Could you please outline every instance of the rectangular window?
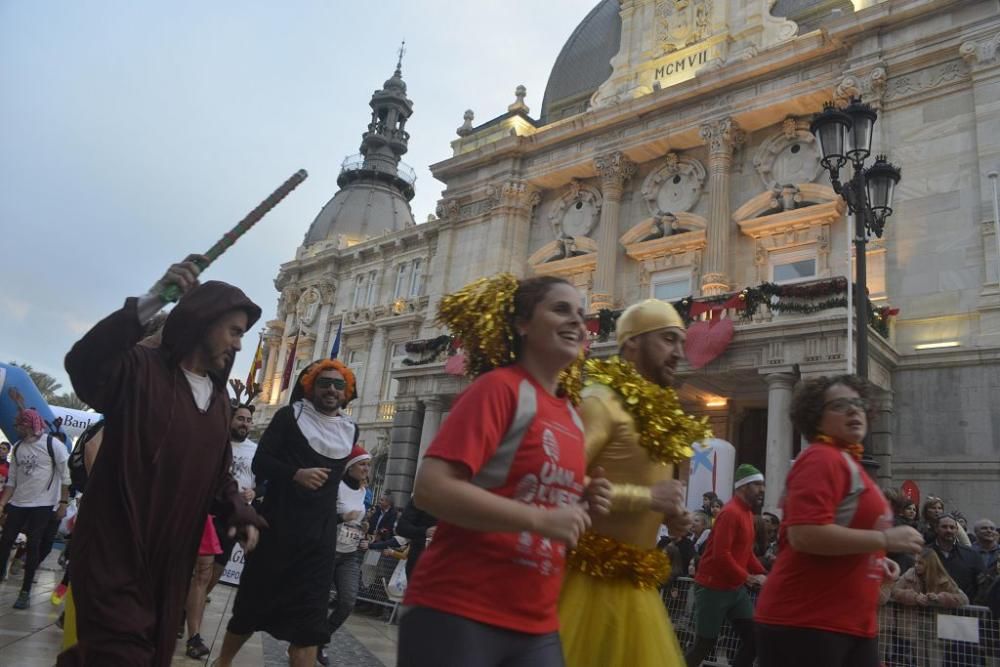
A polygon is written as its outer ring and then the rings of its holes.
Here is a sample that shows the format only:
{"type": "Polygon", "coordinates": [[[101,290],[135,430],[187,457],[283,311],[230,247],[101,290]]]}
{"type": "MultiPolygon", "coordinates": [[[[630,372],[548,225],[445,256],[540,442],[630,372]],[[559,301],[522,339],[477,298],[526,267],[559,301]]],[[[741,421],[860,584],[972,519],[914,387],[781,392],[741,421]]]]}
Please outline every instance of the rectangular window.
{"type": "Polygon", "coordinates": [[[365,360],[363,352],[356,350],[349,350],[342,354],[342,358],[355,375],[356,382],[356,386],[360,387],[364,385],[363,379],[365,360]]]}
{"type": "Polygon", "coordinates": [[[365,283],[365,277],[363,274],[356,277],[353,301],[353,308],[357,309],[364,305],[365,289],[364,291],[365,283]]]}
{"type": "Polygon", "coordinates": [[[391,378],[390,371],[399,368],[403,366],[403,360],[407,358],[405,350],[405,343],[394,343],[390,342],[389,345],[383,381],[383,401],[394,401],[398,390],[398,381],[391,378]]]}
{"type": "Polygon", "coordinates": [[[370,271],[368,275],[368,280],[366,301],[366,305],[370,306],[374,306],[378,297],[377,282],[377,271],[370,271]]]}
{"type": "Polygon", "coordinates": [[[651,288],[650,297],[669,302],[674,302],[691,295],[691,272],[687,268],[679,271],[666,271],[655,273],[650,277],[651,288]]]}
{"type": "Polygon", "coordinates": [[[815,249],[809,249],[774,252],[770,254],[769,262],[771,269],[771,282],[778,284],[792,283],[814,279],[817,275],[817,261],[815,249]]]}
{"type": "Polygon", "coordinates": [[[409,293],[410,297],[415,297],[420,296],[423,290],[422,258],[416,258],[412,263],[410,286],[409,293]]]}
{"type": "Polygon", "coordinates": [[[397,268],[393,300],[407,297],[408,282],[410,266],[410,262],[405,262],[398,265],[397,268]]]}

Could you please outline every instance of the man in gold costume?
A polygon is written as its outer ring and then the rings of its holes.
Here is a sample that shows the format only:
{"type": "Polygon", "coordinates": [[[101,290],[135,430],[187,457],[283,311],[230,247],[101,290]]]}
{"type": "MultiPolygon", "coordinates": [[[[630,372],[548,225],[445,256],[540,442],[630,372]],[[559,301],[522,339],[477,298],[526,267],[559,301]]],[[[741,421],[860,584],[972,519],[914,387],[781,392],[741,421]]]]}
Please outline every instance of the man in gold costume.
{"type": "Polygon", "coordinates": [[[657,590],[670,576],[669,558],[655,547],[660,523],[666,523],[671,533],[688,531],[691,521],[684,504],[684,485],[673,479],[673,465],[690,457],[690,444],[711,434],[705,422],[684,414],[672,386],[677,364],[682,358],[686,326],[674,308],[661,300],[650,299],[631,306],[618,319],[616,333],[620,356],[587,362],[587,384],[582,393],[581,415],[584,423],[588,471],[597,476],[603,475],[614,485],[611,515],[593,518],[593,526],[570,555],[560,601],[561,638],[567,667],[630,665],[682,666],[685,661],[657,590]]]}

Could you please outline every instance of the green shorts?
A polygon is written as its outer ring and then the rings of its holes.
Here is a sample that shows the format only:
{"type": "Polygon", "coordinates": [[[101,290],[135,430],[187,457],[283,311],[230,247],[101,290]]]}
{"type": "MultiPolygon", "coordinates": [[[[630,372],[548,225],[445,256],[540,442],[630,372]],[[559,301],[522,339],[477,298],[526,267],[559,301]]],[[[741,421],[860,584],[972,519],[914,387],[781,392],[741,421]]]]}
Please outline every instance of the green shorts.
{"type": "Polygon", "coordinates": [[[753,619],[753,606],[746,586],[740,586],[737,590],[727,591],[722,591],[706,588],[694,583],[694,617],[697,636],[709,639],[716,639],[726,618],[730,620],[753,619]]]}

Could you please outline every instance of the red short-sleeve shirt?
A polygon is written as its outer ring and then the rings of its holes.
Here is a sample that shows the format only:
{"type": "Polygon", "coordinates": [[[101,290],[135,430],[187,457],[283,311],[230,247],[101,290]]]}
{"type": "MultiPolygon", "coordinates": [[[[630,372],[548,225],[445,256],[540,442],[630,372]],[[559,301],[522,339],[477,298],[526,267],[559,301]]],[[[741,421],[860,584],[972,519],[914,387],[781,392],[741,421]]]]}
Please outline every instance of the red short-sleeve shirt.
{"type": "MultiPolygon", "coordinates": [[[[551,396],[517,365],[496,369],[481,376],[459,397],[425,455],[463,464],[471,471],[474,481],[498,495],[549,508],[580,501],[584,489],[585,459],[582,425],[568,400],[551,396]]],[[[441,520],[427,550],[422,554],[406,591],[405,604],[432,608],[493,625],[533,634],[543,634],[558,631],[557,605],[567,547],[533,533],[489,533],[467,530],[441,520]]]]}
{"type": "MultiPolygon", "coordinates": [[[[779,555],[758,600],[755,620],[765,624],[811,628],[873,638],[877,633],[877,610],[879,589],[883,578],[882,562],[885,552],[839,556],[824,556],[802,553],[793,549],[787,539],[787,527],[798,525],[824,525],[834,523],[838,505],[850,492],[852,485],[852,470],[841,449],[824,443],[815,443],[799,455],[788,475],[785,496],[782,503],[783,517],[779,540],[779,555]]],[[[864,489],[858,496],[853,516],[846,527],[882,531],[892,526],[892,515],[889,505],[873,480],[857,466],[864,489]]]]}

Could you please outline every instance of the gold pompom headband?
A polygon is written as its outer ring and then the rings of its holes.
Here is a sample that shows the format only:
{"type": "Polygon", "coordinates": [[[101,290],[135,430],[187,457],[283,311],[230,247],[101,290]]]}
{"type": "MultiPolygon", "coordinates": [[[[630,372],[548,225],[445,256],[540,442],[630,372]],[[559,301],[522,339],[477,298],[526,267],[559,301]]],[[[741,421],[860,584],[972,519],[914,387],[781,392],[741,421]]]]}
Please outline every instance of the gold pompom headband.
{"type": "MultiPolygon", "coordinates": [[[[508,365],[516,361],[516,332],[513,325],[515,313],[515,296],[519,286],[518,278],[508,273],[502,273],[492,277],[476,280],[463,288],[442,298],[438,307],[437,322],[451,331],[452,335],[459,339],[466,355],[465,364],[466,375],[473,378],[496,368],[508,365]]],[[[582,366],[586,355],[581,351],[580,357],[560,374],[560,388],[577,404],[582,386],[582,366]]]]}

